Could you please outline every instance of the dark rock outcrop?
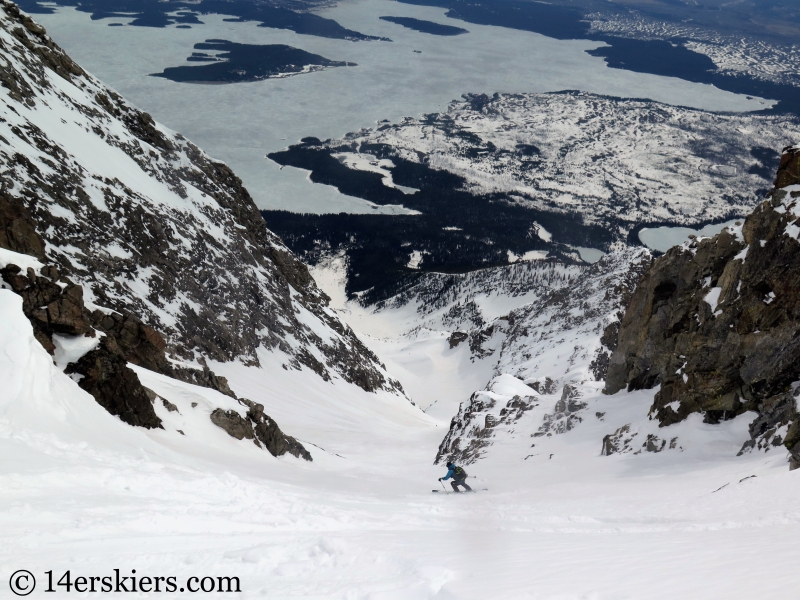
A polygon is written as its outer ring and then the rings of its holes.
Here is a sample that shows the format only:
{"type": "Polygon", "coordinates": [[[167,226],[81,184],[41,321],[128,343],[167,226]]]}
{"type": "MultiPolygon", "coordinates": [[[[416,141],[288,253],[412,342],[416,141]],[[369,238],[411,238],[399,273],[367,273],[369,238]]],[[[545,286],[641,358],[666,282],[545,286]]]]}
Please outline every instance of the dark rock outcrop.
{"type": "MultiPolygon", "coordinates": [[[[619,321],[614,321],[605,328],[600,339],[602,347],[591,363],[589,367],[595,381],[602,381],[606,379],[610,362],[611,355],[618,345],[618,338],[620,323],[619,321]]],[[[622,291],[623,295],[621,305],[623,312],[631,299],[631,290],[627,287],[622,291]]]]}
{"type": "MultiPolygon", "coordinates": [[[[40,276],[31,268],[23,275],[19,266],[10,264],[0,270],[3,281],[23,299],[23,311],[33,326],[34,336],[49,353],[53,354],[56,348],[52,338],[54,334],[95,337],[97,333],[92,325],[92,315],[84,305],[82,287],[74,284],[67,278],[60,276],[58,269],[52,266],[42,267],[40,276]]],[[[161,427],[161,423],[136,373],[128,368],[125,354],[120,348],[128,348],[128,337],[110,329],[96,348],[68,366],[66,373],[75,375],[79,386],[93,396],[97,402],[109,412],[129,424],[149,428],[161,427]]],[[[161,340],[161,357],[166,362],[163,353],[163,339],[153,330],[150,334],[161,340]]],[[[125,320],[120,315],[116,315],[121,320],[125,320]]]]}
{"type": "Polygon", "coordinates": [[[247,415],[254,427],[255,436],[273,456],[279,456],[288,453],[298,458],[302,458],[307,461],[312,461],[312,457],[302,444],[292,437],[284,434],[275,421],[265,414],[263,405],[244,399],[240,401],[249,407],[247,415]]]}
{"type": "Polygon", "coordinates": [[[136,373],[128,368],[125,359],[109,348],[108,338],[104,338],[97,349],[89,352],[79,359],[77,363],[70,363],[65,372],[78,374],[78,385],[93,396],[97,402],[110,413],[119,417],[122,421],[131,425],[149,428],[162,428],[161,420],[156,414],[149,398],[136,373]]]}
{"type": "Polygon", "coordinates": [[[175,404],[172,403],[167,400],[162,398],[162,405],[170,412],[180,412],[175,404]]]}
{"type": "Polygon", "coordinates": [[[669,440],[663,439],[654,434],[648,434],[644,436],[644,440],[637,439],[639,432],[631,429],[631,424],[627,424],[617,429],[613,434],[604,436],[601,449],[601,456],[609,456],[613,454],[622,454],[630,452],[634,454],[639,454],[643,452],[658,453],[666,449],[674,450],[676,449],[683,450],[678,444],[678,438],[674,437],[669,440]],[[638,441],[642,441],[641,445],[638,441]]]}
{"type": "Polygon", "coordinates": [[[725,230],[717,235],[675,247],[654,262],[638,285],[620,326],[618,346],[611,359],[606,382],[606,392],[661,386],[651,410],[662,425],[669,425],[699,411],[710,424],[753,410],[760,414],[751,426],[752,439],[743,450],[755,447],[769,448],[762,438],[772,439],[778,430],[791,424],[782,443],[800,458],[800,429],[792,384],[800,379],[800,177],[800,147],[784,150],[774,189],[741,226],[725,230]]]}
{"type": "Polygon", "coordinates": [[[246,418],[234,410],[224,410],[220,408],[213,411],[210,418],[213,423],[224,430],[231,436],[239,440],[245,439],[252,440],[257,446],[266,448],[273,456],[277,457],[288,453],[296,457],[309,461],[313,460],[310,454],[301,443],[294,438],[283,433],[275,421],[265,414],[263,405],[255,403],[246,399],[238,399],[241,405],[248,407],[246,418]]]}
{"type": "Polygon", "coordinates": [[[558,389],[557,383],[549,377],[545,377],[542,381],[535,381],[527,384],[528,386],[539,394],[546,395],[551,395],[556,393],[558,389]]]}
{"type": "MultiPolygon", "coordinates": [[[[75,375],[79,386],[90,394],[111,414],[131,425],[152,428],[161,428],[161,421],[154,411],[151,400],[135,372],[126,366],[128,361],[162,372],[169,367],[163,351],[165,343],[162,337],[150,328],[140,325],[136,319],[114,313],[108,315],[98,310],[93,314],[85,307],[82,288],[60,273],[57,267],[50,265],[43,266],[38,274],[31,267],[23,274],[20,266],[9,264],[0,269],[0,279],[23,299],[23,312],[32,324],[35,339],[51,354],[55,353],[54,334],[97,337],[96,329],[106,334],[96,348],[69,365],[65,372],[75,375]]],[[[35,257],[45,260],[44,243],[36,231],[36,224],[25,209],[0,195],[0,214],[13,217],[0,222],[0,246],[16,252],[33,251],[35,257]]]]}
{"type": "Polygon", "coordinates": [[[458,413],[451,419],[449,430],[440,445],[433,463],[438,464],[447,460],[470,465],[480,459],[491,444],[492,431],[497,423],[493,418],[487,418],[486,412],[493,409],[496,405],[496,401],[489,396],[480,392],[476,392],[471,395],[468,402],[460,404],[458,413]]]}
{"type": "Polygon", "coordinates": [[[107,335],[109,350],[122,357],[128,362],[155,372],[198,386],[213,389],[233,398],[238,398],[230,387],[226,378],[217,375],[206,366],[201,369],[183,366],[176,366],[169,361],[165,353],[166,341],[161,334],[132,315],[108,311],[95,310],[91,315],[92,323],[95,329],[107,335]]]}
{"type": "Polygon", "coordinates": [[[534,437],[551,436],[565,433],[573,429],[583,421],[582,411],[587,407],[587,403],[580,401],[581,393],[575,385],[567,384],[563,387],[561,399],[556,402],[553,413],[544,415],[542,424],[537,432],[531,435],[534,437]]]}
{"type": "Polygon", "coordinates": [[[39,259],[43,259],[45,255],[44,243],[41,238],[36,232],[35,224],[32,219],[28,210],[19,202],[13,200],[0,193],[0,246],[19,253],[33,256],[39,259]]]}
{"type": "Polygon", "coordinates": [[[48,275],[37,275],[33,269],[28,269],[24,275],[21,268],[11,263],[0,270],[0,278],[16,293],[23,298],[23,311],[33,326],[35,338],[52,354],[55,349],[51,335],[55,333],[70,335],[85,335],[94,336],[89,314],[83,304],[83,290],[69,280],[60,276],[58,270],[53,267],[43,269],[48,275]]]}
{"type": "Polygon", "coordinates": [[[210,418],[213,423],[224,430],[231,436],[239,440],[246,439],[254,439],[253,425],[234,410],[225,411],[219,407],[212,412],[210,418]]]}
{"type": "Polygon", "coordinates": [[[217,375],[206,366],[201,369],[197,369],[188,367],[178,367],[172,366],[171,376],[184,382],[215,390],[223,394],[233,398],[237,398],[236,394],[230,388],[226,378],[217,375]]]}
{"type": "MultiPolygon", "coordinates": [[[[83,300],[83,288],[61,274],[58,268],[52,265],[42,267],[39,274],[29,268],[24,274],[18,265],[8,264],[0,270],[2,281],[23,299],[23,311],[33,326],[35,337],[51,355],[55,352],[53,334],[96,337],[100,331],[103,335],[98,346],[67,366],[65,371],[106,410],[130,425],[148,428],[162,428],[162,422],[152,407],[158,395],[142,385],[136,373],[128,367],[129,363],[199,386],[213,389],[236,399],[225,377],[218,376],[207,367],[200,369],[173,366],[165,356],[166,341],[158,332],[132,315],[100,310],[88,311],[83,300]]],[[[297,440],[284,434],[275,421],[263,412],[263,406],[242,398],[240,403],[249,408],[246,419],[234,411],[214,410],[211,421],[238,439],[251,439],[276,457],[287,453],[311,461],[311,456],[297,440]]],[[[15,251],[41,249],[37,257],[44,259],[44,244],[36,231],[36,224],[25,209],[0,196],[0,210],[3,216],[12,216],[0,222],[0,247],[15,251]]],[[[176,412],[178,407],[163,398],[162,405],[170,412],[176,412]]]]}
{"type": "Polygon", "coordinates": [[[128,362],[159,373],[172,376],[173,368],[168,361],[165,354],[166,341],[156,330],[144,324],[134,316],[111,311],[107,312],[96,310],[91,315],[94,328],[106,335],[110,349],[121,356],[128,362]]]}
{"type": "Polygon", "coordinates": [[[8,0],[2,0],[2,8],[21,26],[12,30],[12,34],[29,50],[35,54],[41,63],[55,72],[68,81],[72,81],[74,76],[82,76],[86,73],[47,36],[45,28],[36,22],[29,16],[21,12],[16,4],[8,0]]]}
{"type": "Polygon", "coordinates": [[[448,341],[450,349],[452,349],[456,347],[463,342],[469,339],[469,333],[461,331],[455,331],[449,336],[448,341]]]}

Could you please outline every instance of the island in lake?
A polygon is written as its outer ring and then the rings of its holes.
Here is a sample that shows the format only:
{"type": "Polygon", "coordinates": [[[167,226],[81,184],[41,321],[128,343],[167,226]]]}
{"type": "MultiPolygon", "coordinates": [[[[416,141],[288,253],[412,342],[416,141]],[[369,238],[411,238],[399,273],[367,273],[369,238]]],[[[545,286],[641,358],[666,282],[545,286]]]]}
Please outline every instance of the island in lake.
{"type": "Polygon", "coordinates": [[[267,45],[252,45],[212,39],[194,46],[196,52],[186,59],[191,62],[204,64],[165,68],[163,72],[150,75],[168,79],[172,81],[187,83],[223,84],[258,81],[270,78],[285,77],[335,67],[358,66],[353,62],[335,61],[286,45],[277,44],[267,45]]]}
{"type": "Polygon", "coordinates": [[[464,34],[470,32],[468,30],[461,28],[442,24],[430,21],[407,17],[381,16],[380,19],[404,26],[404,27],[425,33],[442,36],[452,36],[464,34]]]}

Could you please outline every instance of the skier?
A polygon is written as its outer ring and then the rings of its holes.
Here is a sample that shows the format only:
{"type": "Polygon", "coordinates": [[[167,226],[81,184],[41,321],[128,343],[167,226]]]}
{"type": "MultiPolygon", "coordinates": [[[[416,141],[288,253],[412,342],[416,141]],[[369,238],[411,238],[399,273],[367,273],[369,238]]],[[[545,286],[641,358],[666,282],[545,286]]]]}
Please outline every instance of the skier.
{"type": "Polygon", "coordinates": [[[457,486],[463,486],[466,491],[473,491],[465,482],[467,475],[466,471],[461,467],[457,466],[451,462],[447,462],[448,471],[445,477],[439,479],[439,481],[447,480],[452,477],[453,481],[451,483],[453,490],[457,493],[461,493],[457,486]]]}

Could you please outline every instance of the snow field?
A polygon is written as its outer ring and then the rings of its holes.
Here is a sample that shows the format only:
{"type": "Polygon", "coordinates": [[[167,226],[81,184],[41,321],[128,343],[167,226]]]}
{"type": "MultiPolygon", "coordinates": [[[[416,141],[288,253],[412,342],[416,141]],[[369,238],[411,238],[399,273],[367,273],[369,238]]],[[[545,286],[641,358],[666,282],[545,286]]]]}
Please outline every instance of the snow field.
{"type": "MultiPolygon", "coordinates": [[[[146,431],[127,426],[108,414],[55,367],[33,338],[16,294],[0,289],[0,373],[4,382],[0,420],[0,503],[0,582],[21,567],[40,574],[49,569],[87,575],[107,575],[115,568],[162,576],[238,576],[242,586],[241,598],[396,599],[751,598],[784,592],[795,583],[793,541],[798,534],[797,475],[786,471],[783,453],[734,457],[748,423],[744,416],[719,428],[688,421],[678,435],[689,441],[684,452],[599,457],[599,439],[618,425],[644,416],[653,391],[590,398],[591,408],[605,411],[604,421],[590,419],[568,433],[548,438],[547,455],[523,461],[517,452],[530,441],[511,438],[493,450],[492,460],[468,468],[476,486],[491,489],[474,495],[431,494],[444,470],[429,463],[447,424],[390,395],[374,397],[344,383],[328,384],[308,372],[286,371],[262,356],[262,368],[235,366],[227,372],[238,394],[263,403],[287,433],[302,439],[315,458],[311,464],[287,456],[277,460],[250,442],[232,439],[206,419],[212,405],[235,402],[214,392],[137,370],[146,385],[178,406],[178,415],[155,403],[166,430],[146,431]]],[[[512,393],[516,385],[506,376],[494,393],[512,393]]]]}

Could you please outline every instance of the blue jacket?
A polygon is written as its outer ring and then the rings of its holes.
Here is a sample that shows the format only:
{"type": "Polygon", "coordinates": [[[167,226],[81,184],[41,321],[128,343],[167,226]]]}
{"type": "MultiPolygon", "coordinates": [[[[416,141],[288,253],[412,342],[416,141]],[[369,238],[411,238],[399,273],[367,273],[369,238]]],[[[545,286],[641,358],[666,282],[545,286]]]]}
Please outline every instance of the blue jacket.
{"type": "Polygon", "coordinates": [[[454,476],[456,467],[455,465],[451,467],[450,467],[448,471],[446,476],[442,480],[446,480],[452,477],[457,478],[455,477],[454,476]]]}

